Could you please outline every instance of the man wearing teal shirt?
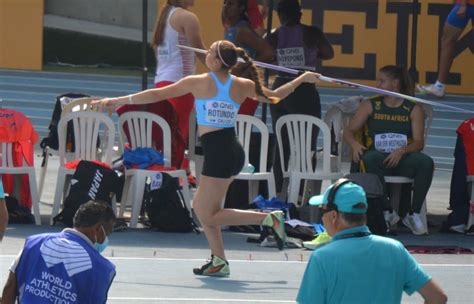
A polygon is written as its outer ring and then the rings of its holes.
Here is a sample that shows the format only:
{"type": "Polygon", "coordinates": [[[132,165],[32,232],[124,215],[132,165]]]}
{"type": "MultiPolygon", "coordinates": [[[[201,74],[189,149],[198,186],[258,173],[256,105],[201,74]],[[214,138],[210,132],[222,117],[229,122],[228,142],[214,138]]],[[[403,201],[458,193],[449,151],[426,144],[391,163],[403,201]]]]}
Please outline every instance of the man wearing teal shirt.
{"type": "Polygon", "coordinates": [[[346,179],[341,179],[328,188],[323,195],[312,197],[309,203],[320,207],[323,223],[332,240],[329,244],[316,250],[312,255],[309,261],[297,297],[297,303],[400,303],[403,291],[410,295],[417,291],[425,299],[425,303],[446,303],[447,297],[443,291],[407,251],[401,243],[393,239],[372,235],[366,225],[366,212],[368,207],[365,193],[362,187],[346,179]]]}

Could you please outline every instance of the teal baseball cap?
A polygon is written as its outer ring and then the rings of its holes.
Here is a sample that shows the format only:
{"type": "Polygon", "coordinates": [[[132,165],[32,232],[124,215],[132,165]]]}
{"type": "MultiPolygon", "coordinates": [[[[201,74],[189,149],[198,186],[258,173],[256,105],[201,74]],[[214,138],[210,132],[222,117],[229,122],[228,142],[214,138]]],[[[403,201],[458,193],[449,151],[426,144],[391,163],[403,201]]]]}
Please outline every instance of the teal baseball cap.
{"type": "Polygon", "coordinates": [[[319,206],[326,205],[330,204],[330,197],[332,197],[332,203],[337,207],[337,211],[348,213],[366,213],[368,205],[367,202],[366,194],[363,188],[359,185],[350,181],[348,181],[338,185],[334,192],[333,189],[337,183],[330,186],[328,188],[323,195],[315,196],[312,197],[309,202],[310,205],[319,206]],[[361,203],[364,204],[366,208],[354,208],[354,206],[361,203]]]}

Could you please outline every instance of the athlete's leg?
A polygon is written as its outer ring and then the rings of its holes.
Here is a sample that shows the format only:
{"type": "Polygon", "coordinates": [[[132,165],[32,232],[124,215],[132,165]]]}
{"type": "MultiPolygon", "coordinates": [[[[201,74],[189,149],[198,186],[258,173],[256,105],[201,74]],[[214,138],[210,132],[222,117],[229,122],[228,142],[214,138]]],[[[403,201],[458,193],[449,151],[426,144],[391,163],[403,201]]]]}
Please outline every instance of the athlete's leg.
{"type": "Polygon", "coordinates": [[[250,211],[235,209],[223,209],[222,205],[228,188],[232,180],[231,178],[218,178],[202,176],[193,203],[193,208],[197,215],[206,235],[211,249],[211,253],[221,258],[225,259],[224,248],[220,228],[221,225],[260,225],[266,217],[265,213],[250,211]]]}
{"type": "Polygon", "coordinates": [[[419,214],[422,206],[424,202],[432,181],[434,170],[434,163],[432,158],[425,154],[420,152],[415,152],[405,155],[401,159],[398,165],[394,170],[394,174],[412,178],[414,179],[413,190],[413,196],[410,211],[419,214]]]}
{"type": "Polygon", "coordinates": [[[454,57],[455,45],[457,41],[462,33],[464,28],[460,28],[452,25],[448,23],[445,23],[441,40],[441,45],[438,76],[438,81],[446,85],[448,79],[448,75],[452,65],[454,57]]]}

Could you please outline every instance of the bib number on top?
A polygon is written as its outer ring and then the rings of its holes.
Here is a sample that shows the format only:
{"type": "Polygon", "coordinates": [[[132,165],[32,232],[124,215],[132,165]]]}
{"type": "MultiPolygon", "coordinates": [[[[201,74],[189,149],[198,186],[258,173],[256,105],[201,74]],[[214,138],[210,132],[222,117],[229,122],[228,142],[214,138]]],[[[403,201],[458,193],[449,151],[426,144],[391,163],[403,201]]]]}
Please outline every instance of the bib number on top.
{"type": "Polygon", "coordinates": [[[407,137],[407,136],[403,134],[393,133],[382,133],[384,134],[379,134],[375,135],[375,149],[380,152],[385,153],[390,153],[400,148],[405,147],[406,147],[408,142],[407,137]]]}
{"type": "Polygon", "coordinates": [[[296,47],[292,48],[282,48],[277,50],[278,62],[280,66],[282,66],[290,68],[304,68],[305,66],[305,59],[304,48],[302,47],[296,47]]]}
{"type": "Polygon", "coordinates": [[[171,51],[169,45],[165,43],[164,43],[158,47],[158,62],[169,61],[171,51]]]}
{"type": "Polygon", "coordinates": [[[234,123],[237,113],[238,109],[232,104],[227,102],[217,101],[211,101],[206,101],[205,108],[205,121],[209,123],[222,124],[227,125],[231,125],[234,123]]]}

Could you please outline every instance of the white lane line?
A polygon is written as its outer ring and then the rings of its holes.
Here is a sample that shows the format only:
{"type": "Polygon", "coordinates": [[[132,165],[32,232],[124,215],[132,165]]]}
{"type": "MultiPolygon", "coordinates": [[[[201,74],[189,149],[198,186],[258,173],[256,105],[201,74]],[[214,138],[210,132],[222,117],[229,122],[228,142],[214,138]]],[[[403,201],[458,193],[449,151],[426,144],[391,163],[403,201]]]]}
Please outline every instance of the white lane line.
{"type": "MultiPolygon", "coordinates": [[[[191,259],[177,258],[156,258],[136,257],[105,257],[111,260],[135,260],[158,261],[186,261],[201,262],[206,259],[202,258],[200,259],[198,258],[191,259]]],[[[246,262],[253,263],[281,263],[300,264],[304,264],[308,261],[300,261],[294,260],[296,261],[276,260],[232,260],[232,259],[227,261],[234,263],[248,263],[246,262]]]]}
{"type": "Polygon", "coordinates": [[[474,267],[474,264],[420,264],[421,266],[428,267],[474,267]]]}
{"type": "Polygon", "coordinates": [[[191,302],[217,302],[221,303],[234,302],[240,302],[263,303],[295,303],[295,300],[278,300],[256,299],[231,299],[227,298],[223,299],[211,298],[155,298],[133,297],[108,297],[108,300],[129,301],[168,301],[191,302]]]}
{"type": "MultiPolygon", "coordinates": [[[[138,257],[116,257],[104,256],[110,260],[121,260],[154,261],[202,261],[206,259],[200,259],[194,258],[196,259],[180,258],[170,258],[138,257]]],[[[303,261],[265,260],[229,260],[229,262],[238,263],[275,263],[304,264],[308,261],[303,261]]],[[[421,266],[428,267],[474,267],[474,264],[441,264],[427,263],[425,264],[420,264],[421,266]]],[[[18,255],[0,255],[0,258],[16,258],[18,255]]]]}

